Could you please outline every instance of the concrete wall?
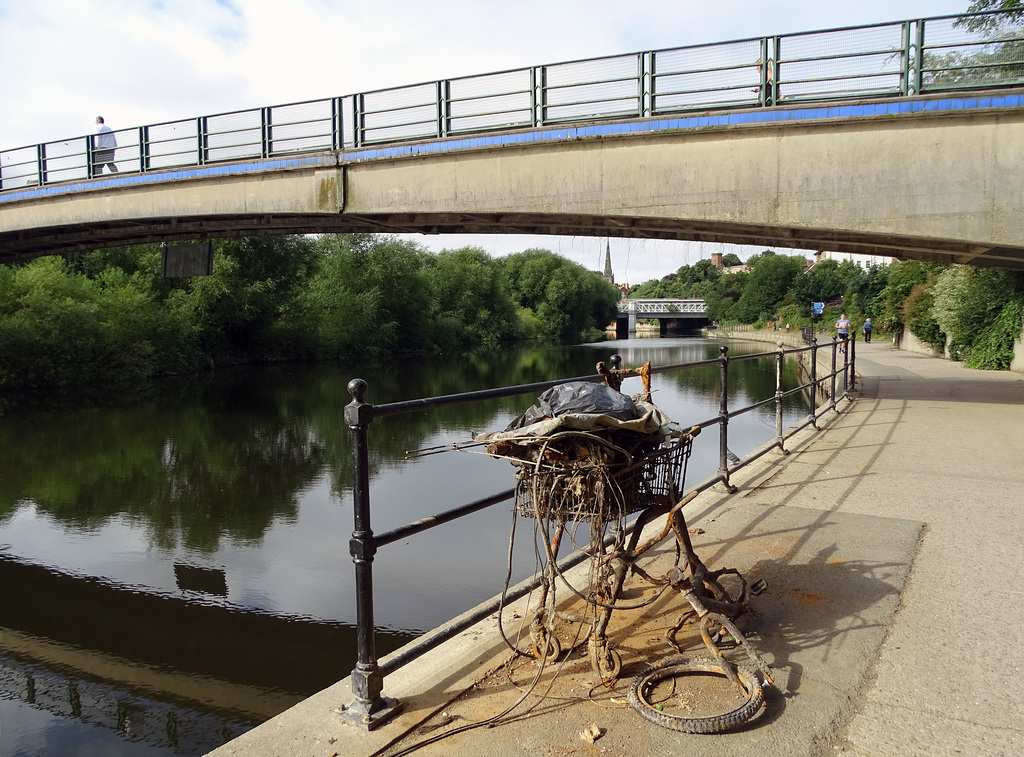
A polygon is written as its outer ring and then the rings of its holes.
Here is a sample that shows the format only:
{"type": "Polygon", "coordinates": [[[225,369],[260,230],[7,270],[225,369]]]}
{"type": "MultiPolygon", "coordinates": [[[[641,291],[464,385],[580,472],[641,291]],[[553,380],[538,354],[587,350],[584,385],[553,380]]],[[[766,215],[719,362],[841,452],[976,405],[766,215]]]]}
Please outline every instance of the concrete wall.
{"type": "Polygon", "coordinates": [[[1022,331],[1021,337],[1015,341],[1014,348],[1014,357],[1011,363],[1010,370],[1019,373],[1024,373],[1024,331],[1022,331]]]}
{"type": "Polygon", "coordinates": [[[711,230],[724,239],[757,231],[764,244],[809,243],[833,250],[842,240],[870,242],[877,248],[935,244],[937,240],[953,240],[985,248],[1003,245],[1024,247],[1024,215],[1018,211],[1024,191],[1024,112],[1001,115],[974,111],[965,115],[794,123],[598,139],[567,144],[532,143],[521,147],[353,166],[347,175],[346,210],[353,213],[377,215],[401,210],[413,214],[464,214],[525,213],[623,219],[623,224],[664,222],[676,229],[711,230]]]}
{"type": "Polygon", "coordinates": [[[929,344],[918,339],[908,328],[904,328],[898,346],[901,350],[913,353],[948,359],[942,350],[937,350],[929,344]]]}

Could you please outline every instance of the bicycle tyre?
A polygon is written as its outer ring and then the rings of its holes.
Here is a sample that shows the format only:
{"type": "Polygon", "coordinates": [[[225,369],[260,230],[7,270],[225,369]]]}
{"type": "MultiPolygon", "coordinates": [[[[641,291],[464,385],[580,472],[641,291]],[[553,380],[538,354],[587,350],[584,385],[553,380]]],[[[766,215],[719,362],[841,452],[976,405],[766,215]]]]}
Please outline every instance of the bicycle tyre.
{"type": "Polygon", "coordinates": [[[678,731],[697,734],[714,734],[735,730],[753,718],[761,708],[764,702],[762,685],[753,668],[746,666],[734,666],[738,677],[749,693],[744,703],[734,710],[720,715],[688,718],[676,716],[657,710],[646,699],[648,688],[656,682],[680,673],[692,672],[714,674],[725,677],[719,663],[711,659],[675,657],[652,666],[632,680],[628,693],[628,701],[639,714],[657,725],[678,731]]]}

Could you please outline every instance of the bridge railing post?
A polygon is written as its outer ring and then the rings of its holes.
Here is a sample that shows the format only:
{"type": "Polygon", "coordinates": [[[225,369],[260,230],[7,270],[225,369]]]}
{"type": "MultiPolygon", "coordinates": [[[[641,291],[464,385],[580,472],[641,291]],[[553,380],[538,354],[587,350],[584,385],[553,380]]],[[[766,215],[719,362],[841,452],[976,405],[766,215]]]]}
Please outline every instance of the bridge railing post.
{"type": "Polygon", "coordinates": [[[353,147],[361,147],[365,141],[365,95],[360,93],[353,96],[352,101],[353,147]]]}
{"type": "Polygon", "coordinates": [[[640,82],[641,88],[641,117],[650,117],[653,113],[655,102],[654,92],[655,70],[655,56],[653,52],[642,53],[641,60],[640,82]]]}
{"type": "MultiPolygon", "coordinates": [[[[86,145],[85,155],[86,161],[86,176],[91,179],[96,176],[95,168],[94,153],[95,148],[92,137],[86,137],[85,143],[86,145]]],[[[43,146],[39,145],[37,148],[37,159],[39,163],[40,176],[39,177],[40,185],[42,185],[42,155],[41,151],[43,146]]]]}
{"type": "Polygon", "coordinates": [[[368,426],[373,418],[373,406],[362,401],[368,385],[361,379],[354,379],[347,385],[353,400],[344,409],[345,420],[350,429],[354,473],[353,494],[354,529],[350,543],[350,550],[355,568],[356,596],[357,663],[349,678],[355,699],[339,713],[345,719],[368,730],[373,730],[399,712],[401,705],[398,701],[382,696],[384,675],[377,663],[375,650],[372,563],[377,547],[371,526],[370,511],[368,451],[368,426]]]}
{"type": "Polygon", "coordinates": [[[149,148],[148,131],[148,127],[143,126],[138,128],[139,160],[139,169],[141,173],[145,173],[149,168],[149,156],[150,152],[149,148]]]}
{"type": "Polygon", "coordinates": [[[545,125],[547,118],[547,101],[548,97],[547,92],[547,66],[541,66],[536,69],[539,71],[539,79],[537,82],[537,107],[534,126],[540,127],[545,125]]]}
{"type": "Polygon", "coordinates": [[[450,80],[440,80],[436,82],[436,108],[437,130],[437,138],[441,139],[447,137],[450,127],[450,80]]]}
{"type": "Polygon", "coordinates": [[[206,164],[208,156],[208,119],[205,117],[199,117],[196,122],[197,140],[197,164],[201,166],[206,164]]]}
{"type": "Polygon", "coordinates": [[[260,108],[261,135],[261,157],[268,158],[272,151],[272,139],[271,108],[260,108]]]}
{"type": "MultiPolygon", "coordinates": [[[[45,144],[39,144],[36,149],[37,175],[37,181],[39,186],[46,185],[47,177],[46,163],[47,161],[45,144]]],[[[90,167],[92,164],[91,155],[87,149],[87,155],[90,167]]],[[[91,144],[92,140],[87,138],[87,144],[91,144]]]]}
{"type": "Polygon", "coordinates": [[[331,98],[331,138],[332,150],[337,151],[344,149],[344,127],[342,115],[343,111],[343,101],[341,97],[331,98]]]}
{"type": "Polygon", "coordinates": [[[922,19],[914,23],[915,29],[913,48],[913,68],[911,80],[912,89],[908,94],[920,94],[923,81],[922,71],[924,56],[923,52],[925,39],[925,23],[922,19]]]}
{"type": "Polygon", "coordinates": [[[775,63],[771,60],[769,48],[769,39],[765,37],[760,39],[759,68],[758,95],[759,105],[767,106],[772,104],[770,96],[768,94],[768,86],[773,83],[777,82],[777,74],[775,71],[775,63]]]}

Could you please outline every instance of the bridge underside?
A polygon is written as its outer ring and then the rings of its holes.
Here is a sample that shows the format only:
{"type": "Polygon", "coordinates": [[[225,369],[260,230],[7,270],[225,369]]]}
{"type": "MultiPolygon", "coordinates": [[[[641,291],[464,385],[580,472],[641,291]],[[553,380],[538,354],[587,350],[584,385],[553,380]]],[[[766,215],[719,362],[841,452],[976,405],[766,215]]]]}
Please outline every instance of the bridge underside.
{"type": "MultiPolygon", "coordinates": [[[[691,315],[671,314],[669,315],[643,315],[642,319],[659,321],[659,337],[672,337],[695,336],[700,335],[702,329],[710,325],[710,320],[704,315],[691,315]]],[[[636,320],[626,313],[620,313],[616,319],[616,338],[625,339],[635,334],[636,320]]]]}
{"type": "Polygon", "coordinates": [[[0,233],[0,262],[7,263],[56,253],[83,252],[115,246],[170,241],[264,235],[338,233],[507,234],[583,236],[689,241],[831,251],[941,262],[1024,269],[1024,247],[990,247],[952,240],[924,240],[910,236],[734,223],[617,216],[590,216],[526,213],[318,214],[268,214],[256,216],[236,215],[133,219],[130,224],[123,221],[93,222],[5,233],[0,233]]]}

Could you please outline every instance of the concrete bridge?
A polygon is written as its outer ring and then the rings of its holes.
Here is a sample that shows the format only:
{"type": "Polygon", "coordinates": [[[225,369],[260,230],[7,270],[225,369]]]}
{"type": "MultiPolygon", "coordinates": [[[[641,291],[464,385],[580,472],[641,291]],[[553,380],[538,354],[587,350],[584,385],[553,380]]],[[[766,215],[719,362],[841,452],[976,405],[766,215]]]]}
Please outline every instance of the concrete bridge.
{"type": "Polygon", "coordinates": [[[655,299],[630,299],[620,301],[616,321],[616,338],[625,338],[636,334],[637,319],[650,319],[659,321],[660,337],[696,334],[709,323],[706,313],[706,302],[702,299],[655,299]]]}
{"type": "Polygon", "coordinates": [[[1023,41],[1010,13],[983,16],[1009,24],[1017,36],[957,27],[958,17],[916,20],[856,29],[827,30],[549,65],[317,101],[197,118],[118,131],[117,174],[102,174],[93,140],[87,136],[0,152],[0,262],[123,244],[260,234],[351,232],[489,233],[611,236],[779,246],[1024,268],[1024,224],[1019,209],[1024,190],[1024,76],[1018,63],[998,63],[999,49],[1023,41]],[[954,40],[964,54],[990,55],[984,68],[942,58],[954,40]],[[773,80],[757,63],[767,59],[773,80]]]}

